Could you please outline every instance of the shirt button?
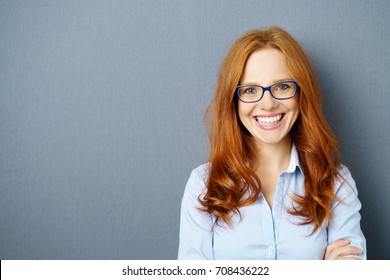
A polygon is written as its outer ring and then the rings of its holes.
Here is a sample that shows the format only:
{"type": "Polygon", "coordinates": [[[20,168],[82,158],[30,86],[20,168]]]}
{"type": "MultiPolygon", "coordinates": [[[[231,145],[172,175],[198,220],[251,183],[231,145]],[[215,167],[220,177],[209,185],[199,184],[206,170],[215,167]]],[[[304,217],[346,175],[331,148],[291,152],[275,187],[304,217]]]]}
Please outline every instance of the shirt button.
{"type": "Polygon", "coordinates": [[[269,245],[267,248],[267,254],[271,255],[273,251],[273,246],[269,245]]]}

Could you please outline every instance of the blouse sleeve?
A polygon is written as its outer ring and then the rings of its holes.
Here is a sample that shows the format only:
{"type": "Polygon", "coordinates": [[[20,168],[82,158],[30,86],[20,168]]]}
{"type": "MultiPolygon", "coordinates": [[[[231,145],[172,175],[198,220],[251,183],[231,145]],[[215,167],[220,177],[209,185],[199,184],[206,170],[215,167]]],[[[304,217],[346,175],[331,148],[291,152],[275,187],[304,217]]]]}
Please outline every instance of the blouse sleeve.
{"type": "Polygon", "coordinates": [[[192,260],[199,259],[214,259],[213,252],[213,218],[209,213],[200,211],[201,205],[198,198],[206,189],[204,180],[205,166],[201,166],[202,167],[193,170],[186,185],[181,206],[179,244],[178,259],[188,259],[192,260]]]}
{"type": "Polygon", "coordinates": [[[361,208],[361,203],[358,198],[358,193],[355,182],[350,172],[346,167],[342,167],[339,172],[342,177],[336,181],[335,189],[335,193],[339,200],[335,200],[332,205],[332,209],[333,211],[328,228],[328,242],[329,244],[340,239],[348,239],[351,243],[350,245],[358,248],[362,250],[363,254],[358,256],[363,259],[367,259],[366,240],[360,227],[361,216],[359,212],[361,208]]]}

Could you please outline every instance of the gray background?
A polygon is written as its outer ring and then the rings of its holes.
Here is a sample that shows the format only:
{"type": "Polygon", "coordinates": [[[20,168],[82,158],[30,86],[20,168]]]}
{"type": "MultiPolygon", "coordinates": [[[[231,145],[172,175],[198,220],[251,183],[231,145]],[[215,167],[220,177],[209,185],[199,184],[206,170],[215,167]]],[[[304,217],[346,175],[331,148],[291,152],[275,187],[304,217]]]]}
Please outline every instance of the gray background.
{"type": "Polygon", "coordinates": [[[140,1],[0,1],[0,259],[175,259],[177,255],[180,204],[184,186],[192,169],[207,160],[208,142],[203,123],[204,112],[212,97],[219,67],[230,45],[242,33],[255,28],[278,25],[289,31],[303,46],[311,58],[323,89],[325,111],[334,130],[341,142],[344,163],[350,167],[357,184],[362,204],[362,227],[367,238],[369,259],[390,259],[389,185],[390,173],[389,117],[390,97],[389,91],[390,35],[389,29],[390,1],[343,1],[337,0],[315,1],[140,1]]]}

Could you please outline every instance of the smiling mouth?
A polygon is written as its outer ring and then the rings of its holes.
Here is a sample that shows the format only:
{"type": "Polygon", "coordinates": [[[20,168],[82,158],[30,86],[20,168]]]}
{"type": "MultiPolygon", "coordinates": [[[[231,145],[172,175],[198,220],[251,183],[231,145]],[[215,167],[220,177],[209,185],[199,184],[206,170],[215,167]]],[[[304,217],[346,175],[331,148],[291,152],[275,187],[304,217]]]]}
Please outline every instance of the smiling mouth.
{"type": "Polygon", "coordinates": [[[255,117],[255,120],[260,124],[264,126],[269,126],[277,124],[282,120],[285,114],[280,114],[270,117],[261,117],[259,116],[255,117]]]}

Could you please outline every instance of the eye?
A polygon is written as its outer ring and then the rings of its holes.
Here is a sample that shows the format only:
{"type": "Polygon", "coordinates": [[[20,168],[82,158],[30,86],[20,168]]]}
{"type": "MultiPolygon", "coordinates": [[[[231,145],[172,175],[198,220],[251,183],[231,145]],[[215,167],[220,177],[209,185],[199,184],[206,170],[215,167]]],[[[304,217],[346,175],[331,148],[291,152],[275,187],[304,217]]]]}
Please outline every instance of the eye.
{"type": "Polygon", "coordinates": [[[256,87],[243,87],[242,89],[241,87],[240,93],[242,94],[249,95],[253,95],[257,93],[258,91],[256,87]]]}
{"type": "Polygon", "coordinates": [[[276,90],[283,91],[288,90],[292,87],[288,84],[287,83],[283,84],[279,84],[276,88],[276,90]]]}

